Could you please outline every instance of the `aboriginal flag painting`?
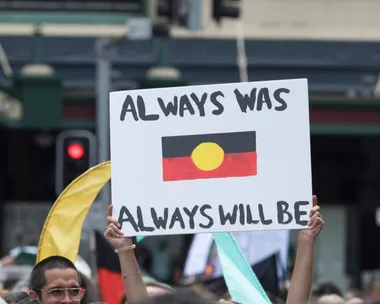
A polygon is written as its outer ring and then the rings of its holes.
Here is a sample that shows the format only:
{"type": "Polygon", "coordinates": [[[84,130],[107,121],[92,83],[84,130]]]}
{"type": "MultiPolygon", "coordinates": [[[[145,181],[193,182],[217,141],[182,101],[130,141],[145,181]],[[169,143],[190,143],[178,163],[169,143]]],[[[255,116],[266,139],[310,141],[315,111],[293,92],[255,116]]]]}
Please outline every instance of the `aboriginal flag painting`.
{"type": "Polygon", "coordinates": [[[163,169],[163,181],[171,181],[219,178],[238,177],[244,177],[257,175],[256,131],[251,131],[247,132],[241,132],[214,134],[162,137],[163,169]]]}

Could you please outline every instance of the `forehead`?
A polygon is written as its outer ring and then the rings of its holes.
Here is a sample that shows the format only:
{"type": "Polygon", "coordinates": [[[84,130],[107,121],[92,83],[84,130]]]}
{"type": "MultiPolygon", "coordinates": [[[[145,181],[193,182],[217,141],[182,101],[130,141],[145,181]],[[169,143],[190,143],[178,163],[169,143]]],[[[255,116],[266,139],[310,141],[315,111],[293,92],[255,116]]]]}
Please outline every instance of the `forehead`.
{"type": "Polygon", "coordinates": [[[78,274],[76,270],[71,268],[59,269],[61,268],[57,268],[53,269],[49,269],[45,271],[45,275],[46,281],[45,287],[50,288],[55,288],[59,287],[66,288],[75,286],[79,286],[79,281],[78,274]]]}

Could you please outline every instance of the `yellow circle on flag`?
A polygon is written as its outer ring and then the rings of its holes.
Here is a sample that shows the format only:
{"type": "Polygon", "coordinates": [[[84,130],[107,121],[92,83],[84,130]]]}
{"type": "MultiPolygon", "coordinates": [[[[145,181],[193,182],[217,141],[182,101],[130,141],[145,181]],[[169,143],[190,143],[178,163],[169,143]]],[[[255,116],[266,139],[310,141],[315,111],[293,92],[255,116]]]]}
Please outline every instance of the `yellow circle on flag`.
{"type": "Polygon", "coordinates": [[[206,171],[211,171],[216,169],[223,163],[224,159],[224,152],[222,148],[218,144],[210,142],[205,142],[198,145],[193,151],[191,155],[192,160],[195,165],[201,170],[206,171]]]}

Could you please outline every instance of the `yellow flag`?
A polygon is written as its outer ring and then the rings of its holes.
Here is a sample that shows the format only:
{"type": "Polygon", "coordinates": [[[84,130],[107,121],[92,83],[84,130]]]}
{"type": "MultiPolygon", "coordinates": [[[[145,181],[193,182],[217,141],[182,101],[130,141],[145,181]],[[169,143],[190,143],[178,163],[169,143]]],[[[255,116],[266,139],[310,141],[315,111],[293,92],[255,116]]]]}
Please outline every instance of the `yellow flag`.
{"type": "Polygon", "coordinates": [[[45,222],[40,238],[39,243],[36,263],[48,257],[55,255],[63,256],[74,262],[75,262],[78,253],[83,223],[88,212],[93,202],[98,194],[105,184],[109,181],[111,176],[110,161],[108,161],[91,168],[72,182],[60,195],[52,207],[45,222]]]}

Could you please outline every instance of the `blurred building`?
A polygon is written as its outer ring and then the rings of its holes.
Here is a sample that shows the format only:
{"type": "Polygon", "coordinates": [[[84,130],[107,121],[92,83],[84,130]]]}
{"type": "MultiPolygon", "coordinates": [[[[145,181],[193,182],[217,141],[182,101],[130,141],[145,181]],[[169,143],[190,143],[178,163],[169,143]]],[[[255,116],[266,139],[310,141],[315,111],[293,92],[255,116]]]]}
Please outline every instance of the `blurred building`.
{"type": "MultiPolygon", "coordinates": [[[[236,20],[222,19],[219,25],[212,19],[212,0],[202,0],[201,30],[190,31],[185,25],[172,24],[170,41],[165,50],[168,63],[176,67],[191,84],[234,82],[240,81],[237,59],[236,34],[243,27],[249,80],[267,80],[291,78],[308,78],[310,87],[311,127],[314,192],[319,196],[326,225],[317,245],[315,279],[333,280],[345,289],[351,280],[358,281],[363,271],[380,268],[380,242],[376,241],[380,233],[379,225],[376,221],[376,210],[379,206],[380,188],[380,102],[379,98],[380,47],[379,20],[377,13],[380,8],[380,2],[371,0],[246,0],[242,1],[241,18],[236,20]]],[[[100,37],[119,37],[126,34],[125,20],[133,16],[155,16],[157,1],[93,1],[94,6],[68,7],[56,0],[24,1],[0,1],[0,41],[15,75],[19,75],[23,68],[33,60],[49,65],[54,71],[58,81],[39,83],[42,88],[50,88],[36,93],[32,85],[22,96],[1,98],[14,106],[12,112],[0,112],[0,182],[1,244],[4,252],[20,242],[35,242],[46,215],[55,198],[55,138],[62,129],[84,129],[95,131],[96,67],[95,40],[100,37]],[[42,38],[33,36],[35,23],[41,23],[42,38]],[[20,8],[21,2],[29,4],[29,8],[20,8]],[[26,236],[22,241],[17,235],[26,236]],[[46,102],[47,96],[51,98],[51,102],[46,102]]],[[[125,41],[118,44],[113,63],[113,89],[125,89],[139,87],[139,81],[156,61],[155,44],[151,41],[125,41]]],[[[20,91],[24,84],[23,80],[14,81],[0,70],[0,83],[3,92],[20,91]]],[[[78,4],[87,1],[72,1],[78,4]]]]}

